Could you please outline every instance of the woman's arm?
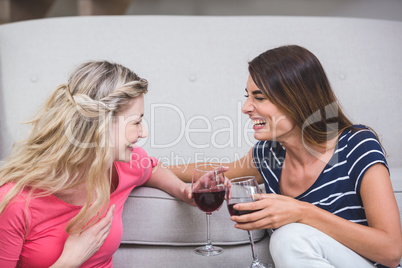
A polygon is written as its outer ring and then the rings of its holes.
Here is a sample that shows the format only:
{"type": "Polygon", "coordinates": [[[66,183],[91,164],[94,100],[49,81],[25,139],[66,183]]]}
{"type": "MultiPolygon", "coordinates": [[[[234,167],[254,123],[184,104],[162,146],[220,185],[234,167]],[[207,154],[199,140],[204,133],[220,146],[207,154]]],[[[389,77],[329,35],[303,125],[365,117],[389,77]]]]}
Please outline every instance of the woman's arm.
{"type": "Polygon", "coordinates": [[[361,186],[361,195],[369,227],[349,222],[342,219],[327,212],[325,213],[316,208],[309,209],[309,213],[302,222],[310,225],[326,233],[354,251],[365,257],[382,264],[391,267],[395,267],[399,264],[402,253],[402,238],[400,218],[398,207],[396,202],[388,172],[384,165],[380,164],[376,164],[369,168],[364,175],[361,186]]]}
{"type": "Polygon", "coordinates": [[[364,257],[390,267],[395,267],[399,264],[402,253],[402,238],[400,218],[398,209],[388,172],[384,165],[380,164],[375,164],[368,169],[364,175],[361,186],[361,195],[369,227],[348,221],[333,214],[306,202],[302,202],[289,197],[271,194],[263,195],[263,199],[257,202],[245,204],[238,204],[236,208],[241,209],[263,210],[248,215],[233,217],[231,219],[237,222],[236,227],[242,229],[248,230],[268,228],[278,228],[286,224],[293,222],[303,223],[311,226],[327,234],[364,257]]]}
{"type": "Polygon", "coordinates": [[[195,205],[192,199],[191,190],[191,185],[187,184],[179,179],[173,172],[159,164],[154,167],[150,179],[143,185],[145,186],[157,188],[162,190],[192,205],[195,205]]]}
{"type": "MultiPolygon", "coordinates": [[[[255,176],[259,183],[263,183],[262,177],[255,166],[252,155],[252,148],[244,157],[236,161],[226,164],[216,163],[229,168],[225,172],[225,176],[230,179],[233,178],[245,176],[255,176]]],[[[192,163],[190,164],[168,166],[167,168],[171,171],[178,177],[185,182],[191,183],[192,179],[193,171],[195,166],[203,163],[192,163]]]]}

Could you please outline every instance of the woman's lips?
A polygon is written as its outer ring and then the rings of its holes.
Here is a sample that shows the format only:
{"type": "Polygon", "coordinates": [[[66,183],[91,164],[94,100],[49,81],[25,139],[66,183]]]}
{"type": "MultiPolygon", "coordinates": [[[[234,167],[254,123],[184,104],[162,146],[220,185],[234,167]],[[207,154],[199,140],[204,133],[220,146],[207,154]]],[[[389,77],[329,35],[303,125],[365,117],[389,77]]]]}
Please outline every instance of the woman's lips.
{"type": "Polygon", "coordinates": [[[255,130],[259,130],[264,128],[264,125],[254,125],[253,128],[255,130]]]}
{"type": "Polygon", "coordinates": [[[130,144],[129,144],[126,146],[129,151],[133,151],[133,150],[135,146],[135,142],[130,144]]]}
{"type": "Polygon", "coordinates": [[[264,128],[267,122],[265,119],[252,119],[253,127],[254,130],[258,130],[264,128]]]}

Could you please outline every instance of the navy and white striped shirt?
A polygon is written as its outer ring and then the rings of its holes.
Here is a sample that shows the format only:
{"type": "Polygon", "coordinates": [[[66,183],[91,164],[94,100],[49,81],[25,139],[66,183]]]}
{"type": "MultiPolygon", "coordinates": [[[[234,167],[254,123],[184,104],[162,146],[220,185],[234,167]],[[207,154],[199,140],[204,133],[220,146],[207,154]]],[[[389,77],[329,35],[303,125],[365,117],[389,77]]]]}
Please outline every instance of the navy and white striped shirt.
{"type": "MultiPolygon", "coordinates": [[[[308,202],[347,220],[357,223],[367,225],[367,221],[360,195],[360,189],[362,178],[369,167],[377,163],[382,163],[388,168],[384,153],[374,133],[367,128],[359,125],[346,130],[339,136],[337,145],[331,159],[311,187],[303,193],[295,198],[298,200],[308,202]]],[[[256,166],[263,178],[267,193],[281,194],[279,186],[281,171],[286,152],[284,148],[279,142],[271,141],[258,141],[253,149],[253,159],[256,166]]]]}

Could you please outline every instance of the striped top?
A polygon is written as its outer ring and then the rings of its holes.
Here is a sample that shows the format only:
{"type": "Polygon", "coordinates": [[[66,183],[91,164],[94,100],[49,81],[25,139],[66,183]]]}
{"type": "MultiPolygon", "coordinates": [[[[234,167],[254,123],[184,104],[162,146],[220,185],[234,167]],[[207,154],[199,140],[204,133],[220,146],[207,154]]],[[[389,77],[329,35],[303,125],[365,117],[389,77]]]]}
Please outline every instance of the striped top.
{"type": "MultiPolygon", "coordinates": [[[[295,198],[298,200],[308,202],[347,220],[367,226],[367,221],[360,195],[360,189],[362,178],[369,167],[377,163],[382,163],[388,168],[384,153],[380,144],[374,133],[364,126],[358,125],[346,130],[339,136],[337,145],[332,157],[321,173],[311,187],[303,193],[295,198]]],[[[272,141],[258,141],[253,149],[253,161],[263,178],[267,193],[281,194],[279,184],[282,167],[286,152],[284,147],[278,142],[272,141]]]]}

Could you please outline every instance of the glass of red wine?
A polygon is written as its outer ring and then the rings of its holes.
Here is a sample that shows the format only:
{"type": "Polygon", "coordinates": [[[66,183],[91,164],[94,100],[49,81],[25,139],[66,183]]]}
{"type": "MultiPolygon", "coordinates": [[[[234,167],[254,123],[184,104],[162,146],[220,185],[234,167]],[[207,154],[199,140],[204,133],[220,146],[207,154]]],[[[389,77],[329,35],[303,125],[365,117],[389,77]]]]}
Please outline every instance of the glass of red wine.
{"type": "MultiPolygon", "coordinates": [[[[256,211],[244,210],[238,210],[234,209],[234,205],[240,203],[244,203],[253,202],[260,199],[261,192],[258,184],[254,176],[246,176],[232,179],[227,182],[226,189],[226,199],[227,205],[230,215],[235,216],[239,216],[255,212],[256,211]]],[[[258,259],[255,249],[254,241],[253,236],[251,231],[247,231],[251,245],[252,255],[252,262],[249,268],[270,268],[273,266],[270,264],[261,263],[258,259]]]]}
{"type": "Polygon", "coordinates": [[[195,204],[198,208],[206,213],[207,223],[207,242],[205,246],[199,247],[194,250],[197,254],[204,256],[214,256],[223,253],[223,248],[211,245],[210,234],[210,216],[214,210],[215,211],[221,207],[225,197],[225,187],[224,185],[225,179],[222,167],[220,165],[210,164],[202,164],[195,167],[192,180],[192,193],[195,204]]]}

